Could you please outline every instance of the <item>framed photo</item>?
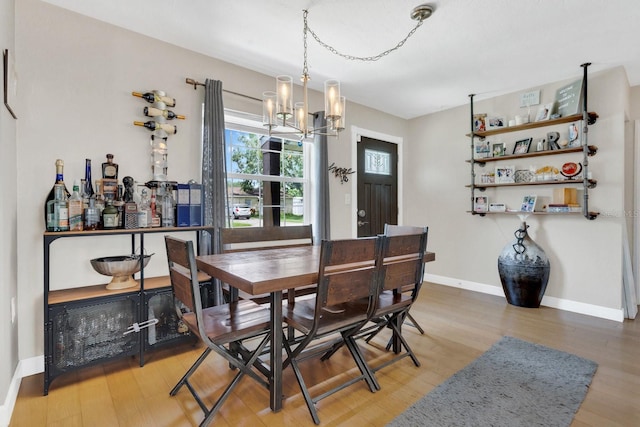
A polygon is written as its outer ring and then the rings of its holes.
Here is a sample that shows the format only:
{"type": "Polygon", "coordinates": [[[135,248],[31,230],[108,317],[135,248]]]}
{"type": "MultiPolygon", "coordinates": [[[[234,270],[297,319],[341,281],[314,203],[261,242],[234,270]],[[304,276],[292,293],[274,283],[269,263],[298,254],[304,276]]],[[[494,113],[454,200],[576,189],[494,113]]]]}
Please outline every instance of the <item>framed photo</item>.
{"type": "Polygon", "coordinates": [[[478,159],[487,158],[491,157],[491,148],[490,143],[487,139],[482,139],[475,142],[475,158],[478,159]]]}
{"type": "Polygon", "coordinates": [[[487,130],[485,120],[487,115],[485,114],[474,114],[473,119],[473,123],[474,131],[479,132],[483,132],[487,130]]]}
{"type": "Polygon", "coordinates": [[[575,147],[580,146],[581,143],[579,137],[580,137],[578,124],[577,123],[573,123],[569,125],[568,133],[569,141],[568,146],[571,147],[575,147]]]}
{"type": "Polygon", "coordinates": [[[537,195],[526,195],[528,196],[524,196],[521,206],[520,210],[523,212],[534,212],[536,205],[537,199],[537,195]]]}
{"type": "Polygon", "coordinates": [[[488,116],[486,119],[486,124],[487,130],[502,128],[506,126],[506,118],[503,116],[488,116]]]}
{"type": "Polygon", "coordinates": [[[506,144],[504,143],[495,143],[492,145],[492,149],[493,157],[496,157],[503,156],[507,153],[505,153],[506,149],[506,144]]]}
{"type": "Polygon", "coordinates": [[[515,166],[497,166],[495,169],[495,183],[515,183],[515,166]]]}
{"type": "Polygon", "coordinates": [[[477,212],[484,213],[488,212],[489,203],[488,201],[488,197],[486,196],[476,196],[474,199],[474,211],[477,212]]]}
{"type": "Polygon", "coordinates": [[[552,113],[554,103],[551,103],[540,106],[540,107],[536,116],[536,122],[542,121],[549,120],[552,113]]]}
{"type": "Polygon", "coordinates": [[[532,138],[527,138],[515,142],[515,144],[513,150],[513,154],[524,154],[528,152],[532,142],[532,138]]]}

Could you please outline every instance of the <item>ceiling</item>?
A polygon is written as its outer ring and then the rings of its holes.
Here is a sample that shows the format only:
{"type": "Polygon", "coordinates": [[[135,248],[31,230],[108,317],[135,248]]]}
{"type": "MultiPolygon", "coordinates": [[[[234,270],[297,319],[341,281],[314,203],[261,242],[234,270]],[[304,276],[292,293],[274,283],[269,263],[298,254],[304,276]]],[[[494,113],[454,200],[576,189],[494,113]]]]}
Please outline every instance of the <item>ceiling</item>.
{"type": "MultiPolygon", "coordinates": [[[[355,56],[372,56],[395,46],[417,23],[409,18],[413,8],[424,3],[432,5],[436,10],[400,49],[375,62],[357,62],[334,55],[308,35],[308,60],[311,88],[322,90],[323,81],[332,77],[341,81],[342,93],[348,100],[407,119],[466,104],[470,93],[475,93],[478,100],[555,81],[581,77],[581,63],[591,62],[590,73],[619,66],[625,67],[631,86],[640,84],[640,2],[633,0],[383,0],[123,0],[98,1],[76,0],[44,0],[49,3],[185,48],[272,76],[283,74],[301,76],[303,61],[303,8],[308,10],[308,26],[325,42],[341,52],[355,56]]],[[[262,94],[247,94],[258,98],[262,94]]]]}

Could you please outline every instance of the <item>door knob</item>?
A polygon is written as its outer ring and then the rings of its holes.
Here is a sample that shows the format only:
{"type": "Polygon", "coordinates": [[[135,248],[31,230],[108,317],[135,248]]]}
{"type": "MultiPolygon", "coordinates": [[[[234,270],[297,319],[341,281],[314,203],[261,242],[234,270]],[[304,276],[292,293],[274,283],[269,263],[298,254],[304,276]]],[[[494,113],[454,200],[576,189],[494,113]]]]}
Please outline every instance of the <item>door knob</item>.
{"type": "Polygon", "coordinates": [[[357,214],[360,218],[364,218],[366,215],[366,211],[362,209],[358,211],[357,214]]]}
{"type": "Polygon", "coordinates": [[[369,223],[370,222],[364,221],[357,221],[357,226],[359,226],[359,227],[369,223]]]}

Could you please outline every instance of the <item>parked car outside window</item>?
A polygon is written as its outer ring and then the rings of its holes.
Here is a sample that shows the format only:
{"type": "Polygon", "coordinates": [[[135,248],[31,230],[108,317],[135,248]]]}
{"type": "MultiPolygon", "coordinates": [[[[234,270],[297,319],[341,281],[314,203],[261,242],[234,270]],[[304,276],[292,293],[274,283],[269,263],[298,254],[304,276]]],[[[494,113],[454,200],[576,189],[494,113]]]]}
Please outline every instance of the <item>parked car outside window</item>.
{"type": "Polygon", "coordinates": [[[252,216],[252,211],[248,204],[234,204],[230,209],[230,215],[235,219],[239,219],[243,218],[248,219],[252,216]]]}

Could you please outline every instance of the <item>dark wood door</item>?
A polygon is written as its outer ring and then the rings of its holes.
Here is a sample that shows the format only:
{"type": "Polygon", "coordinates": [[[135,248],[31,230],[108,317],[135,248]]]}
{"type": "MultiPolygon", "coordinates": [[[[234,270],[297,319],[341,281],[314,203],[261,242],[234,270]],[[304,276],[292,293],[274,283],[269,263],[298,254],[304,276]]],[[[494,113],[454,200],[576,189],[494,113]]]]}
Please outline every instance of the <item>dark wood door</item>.
{"type": "Polygon", "coordinates": [[[384,233],[384,223],[397,224],[398,209],[397,184],[397,145],[363,136],[357,146],[357,177],[358,181],[357,210],[357,237],[373,236],[384,233]]]}

